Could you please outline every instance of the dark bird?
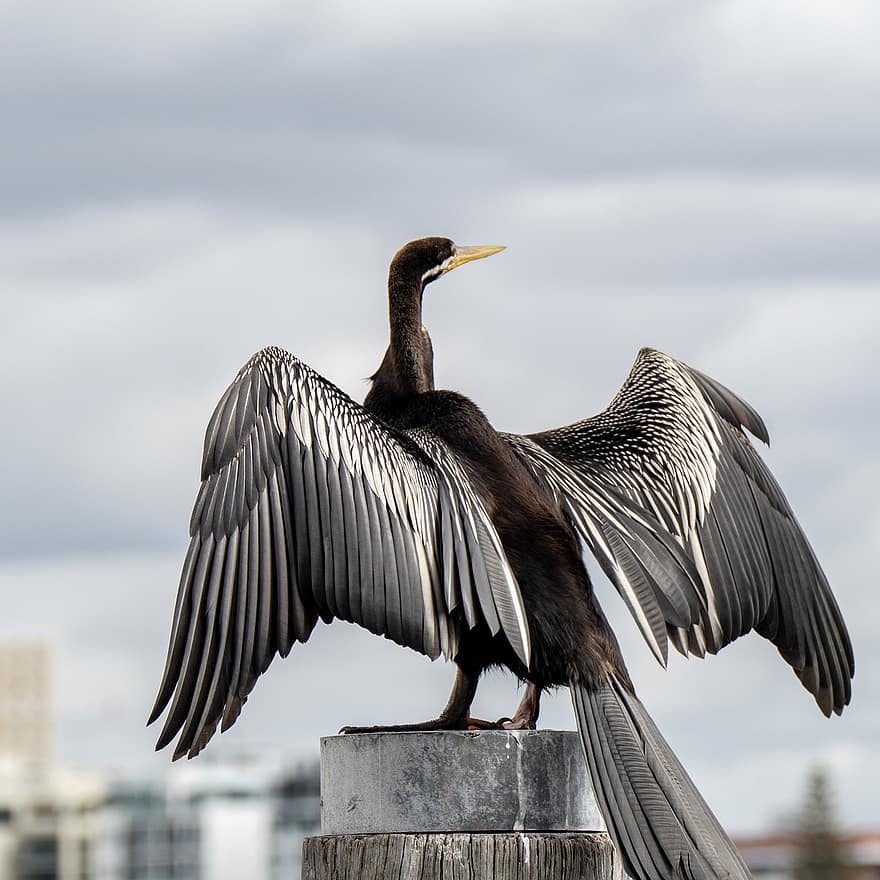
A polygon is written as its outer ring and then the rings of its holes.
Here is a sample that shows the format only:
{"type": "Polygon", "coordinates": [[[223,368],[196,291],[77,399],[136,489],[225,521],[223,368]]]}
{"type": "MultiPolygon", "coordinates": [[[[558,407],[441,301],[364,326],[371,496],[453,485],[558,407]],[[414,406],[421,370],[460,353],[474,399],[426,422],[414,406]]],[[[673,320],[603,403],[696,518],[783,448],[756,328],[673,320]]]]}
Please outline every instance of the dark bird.
{"type": "Polygon", "coordinates": [[[828,583],[782,492],[746,435],[768,442],[767,430],[755,410],[717,381],[659,352],[643,348],[619,393],[602,413],[559,429],[523,436],[496,432],[475,403],[458,393],[434,389],[432,345],[420,316],[425,286],[460,265],[498,252],[498,247],[459,247],[445,237],[411,241],[394,256],[389,272],[390,343],[362,407],[285,350],[264,348],[244,366],[217,405],[206,432],[200,488],[193,512],[164,675],[150,722],[170,704],[157,749],[178,737],[173,758],[197,755],[217,730],[228,728],[273,657],[308,639],[318,620],[346,619],[435,659],[441,654],[458,666],[452,695],[436,720],[382,730],[535,726],[542,690],[569,686],[594,790],[627,874],[640,879],[749,877],[745,864],[637,698],[615,637],[597,603],[580,551],[585,544],[626,601],[653,653],[665,665],[669,641],[684,654],[714,653],[752,628],[773,642],[825,714],[840,713],[850,699],[854,662],[850,640],[828,583]],[[480,674],[492,666],[504,666],[528,685],[514,717],[491,723],[469,717],[480,674]]]}

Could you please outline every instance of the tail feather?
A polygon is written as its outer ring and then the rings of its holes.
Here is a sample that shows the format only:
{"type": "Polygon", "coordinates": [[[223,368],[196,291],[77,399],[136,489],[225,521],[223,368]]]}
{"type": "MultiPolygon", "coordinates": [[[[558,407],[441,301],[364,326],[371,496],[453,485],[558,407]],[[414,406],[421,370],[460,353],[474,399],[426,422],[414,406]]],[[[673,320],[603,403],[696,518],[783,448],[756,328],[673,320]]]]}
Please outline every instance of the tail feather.
{"type": "Polygon", "coordinates": [[[594,687],[572,685],[571,690],[578,726],[598,802],[627,874],[640,880],[751,880],[748,868],[638,699],[613,676],[594,687]]]}

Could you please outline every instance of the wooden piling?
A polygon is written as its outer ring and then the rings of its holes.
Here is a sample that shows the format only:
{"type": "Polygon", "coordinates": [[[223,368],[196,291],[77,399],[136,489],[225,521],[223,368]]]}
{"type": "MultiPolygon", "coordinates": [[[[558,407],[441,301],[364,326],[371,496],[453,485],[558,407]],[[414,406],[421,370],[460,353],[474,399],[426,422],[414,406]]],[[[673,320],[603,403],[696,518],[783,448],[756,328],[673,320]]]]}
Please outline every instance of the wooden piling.
{"type": "Polygon", "coordinates": [[[599,832],[501,832],[489,833],[335,835],[309,838],[304,842],[302,880],[610,880],[614,869],[613,848],[606,834],[599,832]]]}
{"type": "Polygon", "coordinates": [[[389,733],[330,737],[322,740],[322,835],[304,840],[302,880],[609,880],[620,877],[620,870],[593,797],[577,733],[560,731],[389,733]]]}

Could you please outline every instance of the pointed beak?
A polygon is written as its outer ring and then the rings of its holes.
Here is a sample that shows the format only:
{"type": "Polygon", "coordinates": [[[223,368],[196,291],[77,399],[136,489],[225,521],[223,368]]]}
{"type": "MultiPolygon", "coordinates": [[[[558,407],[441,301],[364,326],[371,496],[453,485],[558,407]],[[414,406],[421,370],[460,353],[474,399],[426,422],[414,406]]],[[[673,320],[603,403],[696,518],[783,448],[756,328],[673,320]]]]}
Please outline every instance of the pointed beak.
{"type": "Polygon", "coordinates": [[[485,258],[505,250],[505,246],[474,246],[466,247],[456,246],[454,255],[448,260],[443,270],[443,275],[459,266],[472,261],[485,258]]]}

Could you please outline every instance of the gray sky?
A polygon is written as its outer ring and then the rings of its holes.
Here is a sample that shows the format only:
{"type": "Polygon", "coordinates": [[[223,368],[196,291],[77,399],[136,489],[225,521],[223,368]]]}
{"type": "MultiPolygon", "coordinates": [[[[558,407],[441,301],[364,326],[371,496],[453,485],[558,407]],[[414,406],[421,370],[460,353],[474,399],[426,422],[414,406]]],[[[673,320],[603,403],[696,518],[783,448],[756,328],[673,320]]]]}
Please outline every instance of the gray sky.
{"type": "MultiPolygon", "coordinates": [[[[668,673],[659,669],[609,586],[596,577],[643,699],[730,831],[761,830],[797,803],[808,766],[823,761],[833,770],[844,819],[857,827],[880,825],[880,675],[873,559],[880,540],[877,343],[880,332],[880,55],[876,50],[880,10],[873,2],[673,2],[513,3],[373,4],[216,0],[210,4],[92,0],[69,4],[13,0],[0,5],[0,118],[4,119],[0,190],[0,402],[6,415],[0,470],[6,503],[0,511],[0,587],[6,608],[0,634],[46,635],[57,642],[58,755],[74,764],[157,772],[170,758],[150,753],[156,731],[142,729],[160,672],[206,422],[219,395],[245,358],[265,344],[282,344],[359,399],[386,343],[384,278],[389,258],[401,243],[424,234],[445,234],[462,243],[505,243],[507,253],[432,285],[425,301],[439,384],[469,394],[501,429],[538,430],[588,415],[608,403],[641,345],[651,344],[714,375],[750,400],[767,420],[774,446],[767,456],[823,561],[850,627],[858,656],[854,702],[841,719],[826,721],[771,646],[753,635],[707,661],[672,659],[668,673]]],[[[237,726],[210,747],[216,753],[253,742],[306,750],[343,724],[428,718],[444,703],[453,671],[344,624],[320,630],[261,681],[237,726]]],[[[477,710],[508,714],[517,700],[512,681],[497,674],[484,684],[477,710]]],[[[547,701],[544,724],[572,727],[567,696],[547,701]]]]}

